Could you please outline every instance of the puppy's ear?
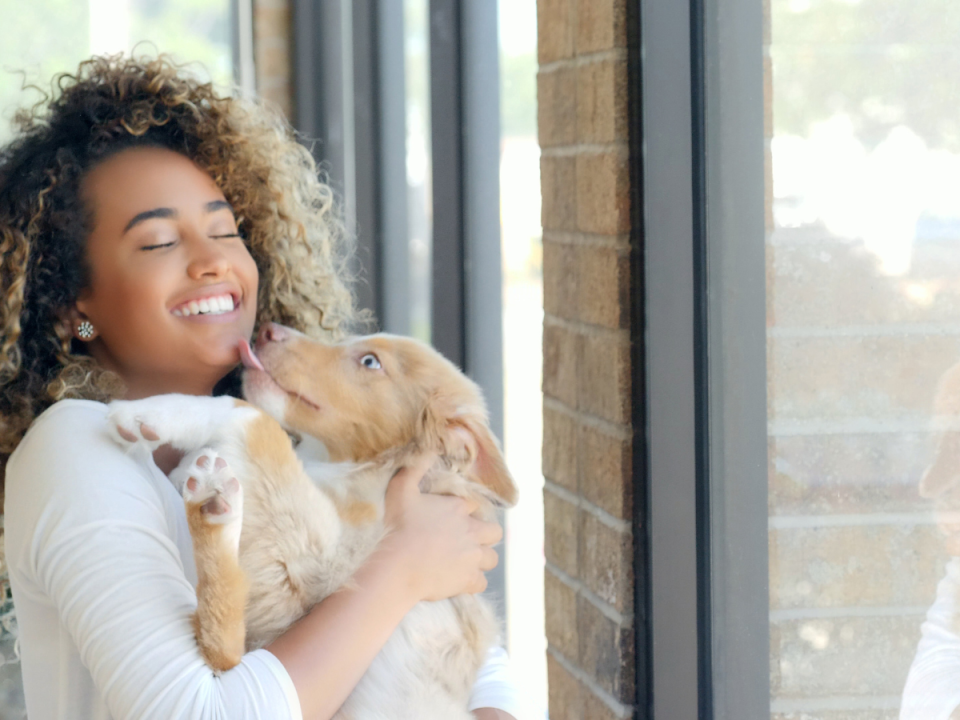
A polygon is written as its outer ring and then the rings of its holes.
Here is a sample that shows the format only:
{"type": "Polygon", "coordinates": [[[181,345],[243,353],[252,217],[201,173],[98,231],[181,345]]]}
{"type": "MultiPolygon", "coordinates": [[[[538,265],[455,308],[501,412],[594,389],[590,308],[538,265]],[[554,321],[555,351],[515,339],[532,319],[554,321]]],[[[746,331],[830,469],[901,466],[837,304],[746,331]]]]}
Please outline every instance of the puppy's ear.
{"type": "Polygon", "coordinates": [[[423,450],[431,450],[468,466],[471,479],[486,487],[493,495],[501,506],[511,507],[517,503],[518,489],[507,467],[498,441],[489,428],[484,407],[456,406],[451,399],[437,395],[427,405],[420,419],[420,435],[426,446],[423,450]]]}
{"type": "Polygon", "coordinates": [[[514,506],[518,499],[518,488],[507,467],[498,441],[489,428],[484,417],[472,414],[464,414],[456,417],[449,422],[449,430],[453,435],[460,438],[473,462],[470,472],[480,484],[486,487],[500,500],[502,505],[508,507],[514,506]]]}

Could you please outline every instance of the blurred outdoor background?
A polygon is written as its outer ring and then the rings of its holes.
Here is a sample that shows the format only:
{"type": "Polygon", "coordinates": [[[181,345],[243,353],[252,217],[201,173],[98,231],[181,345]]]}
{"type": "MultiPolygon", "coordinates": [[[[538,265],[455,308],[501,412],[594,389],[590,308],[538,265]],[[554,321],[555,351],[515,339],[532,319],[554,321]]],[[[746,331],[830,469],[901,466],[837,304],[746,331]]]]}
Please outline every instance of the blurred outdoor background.
{"type": "Polygon", "coordinates": [[[950,511],[948,494],[919,493],[921,478],[938,459],[948,467],[943,486],[955,490],[960,457],[950,455],[959,404],[947,378],[960,358],[960,57],[960,6],[948,0],[771,0],[766,53],[773,74],[767,89],[770,172],[767,260],[770,592],[772,715],[777,718],[894,718],[917,697],[901,697],[926,613],[945,570],[946,555],[934,508],[950,511]]]}

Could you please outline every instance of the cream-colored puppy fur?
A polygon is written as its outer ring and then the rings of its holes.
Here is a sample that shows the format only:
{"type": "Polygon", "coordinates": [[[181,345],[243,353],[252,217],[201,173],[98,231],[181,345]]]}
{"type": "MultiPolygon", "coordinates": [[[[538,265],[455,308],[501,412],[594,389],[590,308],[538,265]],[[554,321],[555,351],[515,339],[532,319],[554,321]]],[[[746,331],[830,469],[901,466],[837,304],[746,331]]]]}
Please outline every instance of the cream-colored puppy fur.
{"type": "MultiPolygon", "coordinates": [[[[170,477],[184,496],[198,570],[198,606],[194,621],[199,646],[207,662],[219,672],[236,665],[244,651],[267,645],[323,598],[344,585],[383,536],[384,489],[395,472],[424,452],[437,452],[441,458],[420,483],[422,490],[474,498],[481,504],[477,514],[491,520],[496,506],[514,505],[517,491],[487,424],[485,407],[478,388],[436,352],[415,340],[384,335],[353,338],[337,345],[324,345],[282,326],[270,325],[261,331],[255,355],[245,347],[244,395],[259,408],[234,399],[168,395],[111,404],[111,425],[119,443],[145,443],[153,449],[167,442],[188,454],[170,477]],[[302,466],[284,429],[319,439],[329,451],[331,463],[302,466]]],[[[466,706],[472,684],[498,629],[491,606],[480,596],[464,595],[446,601],[418,603],[397,629],[337,715],[341,720],[470,718],[466,706]]]]}

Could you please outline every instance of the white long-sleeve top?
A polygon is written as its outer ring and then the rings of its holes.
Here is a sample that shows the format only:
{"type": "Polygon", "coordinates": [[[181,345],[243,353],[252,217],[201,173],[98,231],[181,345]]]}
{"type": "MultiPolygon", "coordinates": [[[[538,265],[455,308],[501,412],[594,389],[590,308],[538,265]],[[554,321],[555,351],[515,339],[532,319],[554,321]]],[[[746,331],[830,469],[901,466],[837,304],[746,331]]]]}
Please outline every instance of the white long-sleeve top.
{"type": "MultiPolygon", "coordinates": [[[[24,687],[28,716],[33,720],[84,718],[88,720],[256,718],[300,719],[302,715],[293,683],[282,664],[266,649],[251,652],[233,669],[216,676],[199,655],[190,618],[196,607],[196,571],[182,499],[145,449],[122,450],[106,434],[106,405],[92,401],[68,400],[57,403],[38,417],[8,461],[5,485],[5,537],[7,561],[19,626],[24,687]]],[[[503,649],[493,650],[475,686],[470,708],[491,706],[518,715],[518,689],[511,683],[503,649]]]]}
{"type": "Polygon", "coordinates": [[[960,705],[960,558],[953,558],[947,563],[945,575],[938,584],[936,599],[927,614],[926,620],[921,627],[921,637],[903,692],[900,716],[901,720],[947,720],[960,705]]]}

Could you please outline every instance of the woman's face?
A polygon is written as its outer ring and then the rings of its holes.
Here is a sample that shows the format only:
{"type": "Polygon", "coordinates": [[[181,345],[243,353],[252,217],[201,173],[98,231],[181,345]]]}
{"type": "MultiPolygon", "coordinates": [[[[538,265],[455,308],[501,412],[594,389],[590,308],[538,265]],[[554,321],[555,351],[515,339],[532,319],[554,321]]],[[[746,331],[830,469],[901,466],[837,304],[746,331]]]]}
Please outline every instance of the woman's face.
{"type": "Polygon", "coordinates": [[[127,385],[129,399],[170,392],[209,394],[218,380],[239,362],[238,341],[250,338],[255,322],[258,279],[256,264],[238,234],[234,214],[215,182],[189,159],[168,149],[136,148],[119,152],[91,170],[83,182],[83,199],[93,214],[93,226],[86,245],[91,285],[78,298],[72,318],[74,330],[81,319],[90,320],[97,334],[88,344],[89,351],[99,364],[118,373],[127,385]]]}

